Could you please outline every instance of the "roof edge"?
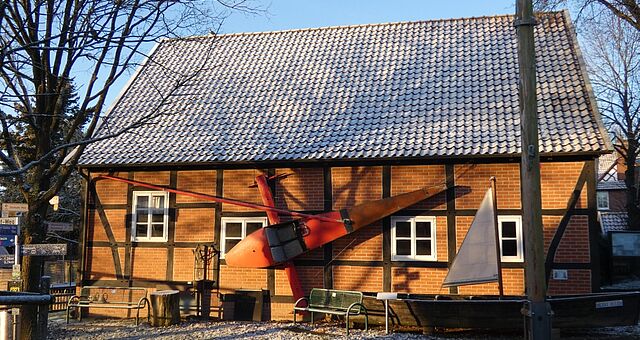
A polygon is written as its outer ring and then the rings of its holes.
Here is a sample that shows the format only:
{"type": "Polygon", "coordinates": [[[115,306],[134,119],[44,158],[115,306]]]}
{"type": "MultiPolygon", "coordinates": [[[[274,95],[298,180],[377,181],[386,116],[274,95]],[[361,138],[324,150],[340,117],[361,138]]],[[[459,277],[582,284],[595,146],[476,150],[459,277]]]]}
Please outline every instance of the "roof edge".
{"type": "MultiPolygon", "coordinates": [[[[103,120],[101,121],[104,122],[104,118],[109,116],[114,109],[120,102],[129,89],[150,60],[152,60],[153,54],[157,51],[159,47],[164,41],[164,39],[155,43],[151,49],[136,68],[133,74],[129,78],[125,84],[120,90],[115,98],[107,108],[102,116],[103,120]]],[[[94,130],[94,138],[102,127],[102,123],[94,130]]]]}
{"type": "MultiPolygon", "coordinates": [[[[341,166],[347,164],[357,164],[367,166],[372,164],[383,165],[398,165],[420,163],[428,164],[435,163],[451,163],[460,164],[472,161],[480,163],[503,162],[510,160],[514,163],[520,163],[521,153],[511,154],[487,154],[420,157],[384,158],[368,158],[314,159],[280,160],[248,161],[235,161],[231,162],[223,161],[195,162],[173,162],[151,163],[136,163],[106,164],[102,163],[92,164],[79,164],[78,167],[82,169],[97,170],[147,168],[169,168],[182,167],[187,168],[194,167],[255,168],[285,165],[292,167],[303,165],[310,166],[326,165],[331,166],[341,166]]],[[[541,153],[540,157],[546,162],[574,161],[578,159],[596,159],[602,152],[558,152],[556,153],[541,153]]]]}
{"type": "MultiPolygon", "coordinates": [[[[279,30],[267,31],[243,32],[216,34],[210,34],[196,35],[173,38],[167,38],[168,41],[177,40],[194,39],[212,37],[220,37],[241,36],[267,34],[274,34],[311,31],[326,30],[344,28],[350,28],[369,27],[395,25],[425,23],[441,22],[464,21],[480,19],[497,18],[502,18],[515,17],[515,14],[497,14],[495,15],[491,15],[468,17],[444,18],[427,20],[401,21],[378,23],[355,24],[351,25],[341,25],[323,26],[307,28],[299,28],[279,30]]],[[[536,12],[536,15],[543,14],[559,14],[563,11],[546,11],[542,12],[536,12]]]]}
{"type": "MultiPolygon", "coordinates": [[[[587,96],[592,113],[603,139],[607,151],[614,151],[613,145],[609,136],[609,133],[604,126],[600,112],[597,103],[596,97],[592,87],[587,69],[586,63],[577,38],[577,34],[568,10],[564,9],[562,11],[565,21],[569,38],[572,42],[572,43],[581,73],[583,74],[587,96]]],[[[611,152],[602,152],[606,154],[611,152]]]]}

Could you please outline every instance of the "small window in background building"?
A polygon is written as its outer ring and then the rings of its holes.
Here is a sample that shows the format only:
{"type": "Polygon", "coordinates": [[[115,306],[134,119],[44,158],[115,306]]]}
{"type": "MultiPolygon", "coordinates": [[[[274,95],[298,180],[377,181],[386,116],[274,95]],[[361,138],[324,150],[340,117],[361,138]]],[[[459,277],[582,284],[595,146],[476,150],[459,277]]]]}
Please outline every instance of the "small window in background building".
{"type": "Polygon", "coordinates": [[[608,210],[609,208],[609,192],[605,191],[597,191],[597,209],[600,210],[608,210]]]}

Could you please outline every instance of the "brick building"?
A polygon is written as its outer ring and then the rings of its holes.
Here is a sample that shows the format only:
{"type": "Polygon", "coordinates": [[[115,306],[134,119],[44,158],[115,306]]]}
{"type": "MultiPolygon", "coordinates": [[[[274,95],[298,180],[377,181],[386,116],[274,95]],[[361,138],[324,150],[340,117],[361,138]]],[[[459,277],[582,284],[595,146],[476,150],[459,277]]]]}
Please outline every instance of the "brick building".
{"type": "MultiPolygon", "coordinates": [[[[445,289],[440,286],[489,184],[489,178],[496,175],[505,293],[524,294],[524,262],[521,224],[520,151],[516,41],[512,15],[488,17],[197,37],[160,42],[120,95],[100,130],[104,134],[114,133],[142,119],[146,122],[112,138],[89,146],[82,159],[82,170],[92,178],[86,197],[81,284],[122,285],[187,288],[194,277],[192,249],[200,243],[215,243],[223,253],[253,230],[267,224],[264,212],[145,189],[124,183],[94,178],[106,174],[186,190],[261,203],[259,190],[252,186],[257,174],[290,174],[271,184],[277,207],[310,213],[334,210],[440,183],[465,187],[427,200],[295,259],[304,291],[317,286],[368,292],[389,291],[424,293],[497,294],[496,283],[445,289]]],[[[595,244],[598,233],[596,201],[596,158],[611,148],[602,126],[572,26],[566,12],[540,14],[536,28],[543,223],[548,269],[568,270],[567,280],[549,280],[550,294],[585,293],[599,290],[599,258],[595,244]]],[[[263,289],[269,297],[268,311],[273,319],[290,318],[292,294],[283,270],[231,268],[221,259],[219,290],[263,289]]]]}

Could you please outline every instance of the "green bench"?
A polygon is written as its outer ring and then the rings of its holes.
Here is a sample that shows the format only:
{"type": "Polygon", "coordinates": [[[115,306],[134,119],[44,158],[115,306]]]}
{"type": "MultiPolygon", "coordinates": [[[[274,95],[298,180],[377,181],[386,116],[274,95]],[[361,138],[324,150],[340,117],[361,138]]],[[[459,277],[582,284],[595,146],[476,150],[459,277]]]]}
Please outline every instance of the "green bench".
{"type": "Polygon", "coordinates": [[[296,322],[296,315],[298,311],[307,312],[311,312],[311,322],[313,325],[314,319],[314,313],[322,313],[345,316],[346,320],[346,334],[349,335],[349,317],[352,315],[359,315],[364,312],[365,318],[365,330],[368,330],[368,315],[366,307],[362,304],[363,294],[359,292],[312,288],[309,298],[304,297],[299,299],[295,302],[293,310],[294,316],[294,325],[296,322]],[[307,301],[307,306],[303,307],[298,305],[303,301],[307,301]]]}

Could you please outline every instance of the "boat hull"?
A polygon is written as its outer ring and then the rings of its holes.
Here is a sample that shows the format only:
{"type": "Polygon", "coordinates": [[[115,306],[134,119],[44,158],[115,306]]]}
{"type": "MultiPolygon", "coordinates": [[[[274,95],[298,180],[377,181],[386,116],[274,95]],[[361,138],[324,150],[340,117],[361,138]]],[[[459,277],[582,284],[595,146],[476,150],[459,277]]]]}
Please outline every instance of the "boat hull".
{"type": "MultiPolygon", "coordinates": [[[[390,322],[395,325],[421,327],[465,328],[488,329],[520,329],[524,326],[521,311],[526,298],[517,296],[511,296],[500,299],[494,296],[480,296],[440,295],[436,296],[407,294],[396,300],[390,300],[391,317],[390,322]]],[[[549,301],[554,315],[552,319],[553,327],[562,329],[575,328],[590,328],[637,325],[640,311],[640,292],[624,292],[622,293],[603,293],[550,297],[549,301]]],[[[373,297],[367,297],[364,301],[365,305],[377,315],[369,319],[373,323],[384,324],[384,304],[373,297]]]]}

